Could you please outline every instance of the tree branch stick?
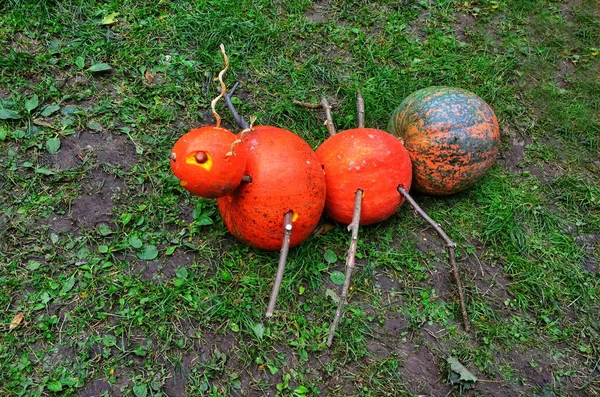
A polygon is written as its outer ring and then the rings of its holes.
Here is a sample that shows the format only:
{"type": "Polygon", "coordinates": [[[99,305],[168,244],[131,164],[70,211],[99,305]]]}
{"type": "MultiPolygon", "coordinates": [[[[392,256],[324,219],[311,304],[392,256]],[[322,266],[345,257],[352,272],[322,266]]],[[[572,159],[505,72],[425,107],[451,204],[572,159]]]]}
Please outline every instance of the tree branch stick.
{"type": "Polygon", "coordinates": [[[433,227],[440,237],[445,241],[448,251],[451,268],[456,285],[459,297],[464,328],[468,332],[470,328],[462,286],[458,266],[455,257],[455,251],[456,245],[442,229],[439,225],[435,222],[427,215],[410,195],[407,190],[400,186],[397,187],[398,191],[409,203],[420,216],[433,227]]]}
{"type": "Polygon", "coordinates": [[[311,109],[321,109],[321,108],[325,110],[326,119],[325,123],[324,123],[331,137],[336,134],[336,130],[332,118],[331,107],[326,99],[322,98],[320,103],[316,104],[303,102],[294,100],[293,103],[296,105],[304,107],[311,109]]]}
{"type": "Polygon", "coordinates": [[[293,212],[289,211],[284,216],[284,235],[277,272],[267,310],[266,317],[269,318],[273,316],[274,311],[278,294],[281,287],[284,272],[288,253],[292,234],[292,220],[293,212]]]}
{"type": "Polygon", "coordinates": [[[325,98],[322,98],[321,101],[322,107],[323,107],[325,111],[326,117],[325,125],[329,133],[331,137],[332,136],[336,135],[336,131],[335,126],[332,119],[331,108],[331,107],[328,102],[325,98]]]}
{"type": "Polygon", "coordinates": [[[330,347],[334,337],[336,328],[340,320],[350,287],[351,275],[355,267],[355,257],[356,253],[360,220],[363,191],[359,189],[355,194],[355,204],[352,222],[348,226],[348,230],[352,232],[352,236],[350,245],[346,259],[346,273],[341,295],[335,315],[331,325],[329,335],[327,341],[327,346],[330,347]]]}
{"type": "Polygon", "coordinates": [[[364,101],[362,97],[361,92],[359,89],[357,92],[357,108],[358,124],[358,128],[364,128],[364,120],[365,112],[364,101]]]}
{"type": "Polygon", "coordinates": [[[247,121],[238,113],[231,99],[234,93],[239,85],[239,82],[236,82],[230,91],[224,95],[224,99],[228,108],[234,119],[240,128],[244,129],[248,129],[249,125],[247,121]]]}

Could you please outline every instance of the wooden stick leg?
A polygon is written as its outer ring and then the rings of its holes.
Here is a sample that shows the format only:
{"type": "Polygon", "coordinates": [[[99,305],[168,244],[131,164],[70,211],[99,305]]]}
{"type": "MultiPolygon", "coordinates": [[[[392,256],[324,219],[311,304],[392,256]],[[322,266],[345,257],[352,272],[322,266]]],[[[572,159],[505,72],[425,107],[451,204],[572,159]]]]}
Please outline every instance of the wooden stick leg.
{"type": "Polygon", "coordinates": [[[230,91],[224,95],[224,99],[228,108],[234,119],[240,128],[244,129],[244,130],[249,128],[249,124],[244,118],[243,116],[239,115],[231,99],[234,93],[239,86],[239,82],[236,82],[230,91]]]}
{"type": "Polygon", "coordinates": [[[355,202],[353,218],[348,228],[352,233],[351,243],[346,258],[346,267],[345,278],[340,299],[334,318],[330,327],[330,331],[327,341],[327,346],[330,347],[332,343],[338,323],[339,323],[348,294],[351,280],[351,275],[355,267],[355,258],[357,246],[359,226],[360,220],[363,191],[358,189],[355,195],[355,202]]]}
{"type": "Polygon", "coordinates": [[[433,227],[441,238],[445,241],[449,256],[449,260],[453,276],[456,284],[459,297],[464,328],[468,332],[470,328],[463,291],[458,268],[455,257],[455,251],[456,245],[442,229],[439,225],[435,222],[427,215],[410,195],[407,190],[400,186],[397,187],[399,192],[421,217],[433,227]]]}
{"type": "Polygon", "coordinates": [[[364,101],[361,94],[360,90],[358,90],[357,93],[357,108],[358,124],[358,128],[364,128],[364,120],[365,114],[364,101]]]}
{"type": "Polygon", "coordinates": [[[292,218],[293,212],[290,211],[284,215],[284,235],[277,272],[266,314],[266,317],[269,318],[273,316],[274,311],[279,291],[281,287],[284,272],[292,234],[292,218]]]}
{"type": "Polygon", "coordinates": [[[293,103],[296,105],[304,107],[311,109],[324,109],[326,117],[325,125],[331,137],[336,134],[336,130],[332,118],[331,107],[326,99],[322,97],[320,103],[316,104],[303,102],[294,100],[293,103]]]}

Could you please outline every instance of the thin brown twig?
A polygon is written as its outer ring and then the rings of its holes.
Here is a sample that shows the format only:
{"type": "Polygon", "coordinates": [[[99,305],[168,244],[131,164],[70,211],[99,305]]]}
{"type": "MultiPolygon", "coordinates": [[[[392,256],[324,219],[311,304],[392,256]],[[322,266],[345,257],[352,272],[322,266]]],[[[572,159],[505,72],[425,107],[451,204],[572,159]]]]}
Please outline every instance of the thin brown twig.
{"type": "Polygon", "coordinates": [[[351,279],[351,275],[355,267],[355,257],[356,253],[360,220],[363,192],[360,188],[355,194],[355,201],[353,217],[351,222],[348,226],[348,230],[352,232],[352,236],[350,245],[346,259],[346,272],[340,300],[333,320],[330,327],[329,335],[327,341],[327,346],[330,347],[332,343],[338,323],[339,323],[343,310],[348,294],[351,279]]]}
{"type": "Polygon", "coordinates": [[[216,121],[216,126],[218,129],[221,125],[221,118],[216,111],[216,104],[227,92],[226,86],[223,80],[223,76],[229,67],[229,60],[226,54],[225,49],[223,44],[221,44],[220,48],[224,61],[225,65],[224,69],[219,72],[218,76],[218,80],[221,87],[219,95],[211,102],[211,109],[214,117],[216,121]]]}
{"type": "Polygon", "coordinates": [[[336,131],[335,126],[332,119],[331,106],[325,98],[322,98],[320,103],[316,104],[312,103],[303,102],[295,100],[292,102],[296,105],[311,109],[324,109],[326,117],[325,125],[330,136],[336,135],[336,131]]]}
{"type": "Polygon", "coordinates": [[[470,328],[462,286],[458,266],[456,262],[455,253],[456,245],[442,229],[439,225],[435,222],[427,215],[410,195],[407,190],[400,186],[398,186],[397,190],[404,197],[418,214],[427,222],[431,225],[438,234],[445,242],[448,250],[450,263],[454,279],[456,284],[459,297],[464,328],[468,332],[470,328]]]}
{"type": "Polygon", "coordinates": [[[325,98],[322,98],[321,101],[322,106],[325,111],[326,118],[325,125],[327,129],[329,134],[332,136],[336,135],[336,131],[335,126],[332,119],[331,108],[331,107],[328,102],[325,98]]]}
{"type": "Polygon", "coordinates": [[[358,124],[358,128],[364,128],[364,122],[365,112],[364,101],[362,97],[361,92],[360,90],[357,90],[357,108],[358,124]]]}
{"type": "Polygon", "coordinates": [[[274,311],[278,294],[281,287],[284,272],[288,253],[292,234],[292,227],[293,211],[289,211],[284,216],[284,235],[276,277],[274,283],[272,292],[265,317],[269,318],[273,316],[274,311]]]}
{"type": "Polygon", "coordinates": [[[293,100],[293,104],[304,107],[310,109],[320,109],[322,108],[322,104],[320,103],[310,103],[293,100]]]}
{"type": "Polygon", "coordinates": [[[239,86],[239,82],[236,82],[229,92],[224,95],[224,99],[228,108],[234,119],[240,128],[244,130],[249,128],[250,126],[243,116],[238,113],[231,99],[234,93],[239,86]]]}

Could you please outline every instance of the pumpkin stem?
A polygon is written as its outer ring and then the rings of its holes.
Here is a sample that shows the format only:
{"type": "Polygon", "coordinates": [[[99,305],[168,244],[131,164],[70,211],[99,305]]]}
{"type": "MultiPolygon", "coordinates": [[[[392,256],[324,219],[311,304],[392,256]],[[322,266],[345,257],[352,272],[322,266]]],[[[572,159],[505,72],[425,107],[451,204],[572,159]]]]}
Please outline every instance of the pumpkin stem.
{"type": "Polygon", "coordinates": [[[336,131],[335,126],[332,119],[331,107],[326,99],[322,98],[320,103],[316,104],[303,102],[295,100],[292,102],[296,105],[304,107],[311,109],[321,109],[321,108],[325,110],[326,120],[324,124],[326,127],[330,136],[336,135],[336,131]]]}
{"type": "Polygon", "coordinates": [[[246,120],[241,116],[240,116],[232,102],[231,98],[238,87],[240,82],[236,82],[230,91],[224,95],[225,102],[229,110],[239,127],[245,130],[251,127],[246,120]]]}
{"type": "Polygon", "coordinates": [[[235,148],[238,144],[243,142],[243,138],[250,132],[253,131],[253,125],[256,120],[256,116],[251,116],[250,121],[250,125],[245,129],[240,132],[239,137],[239,138],[233,141],[230,148],[230,151],[226,153],[225,157],[235,156],[234,148],[235,150],[235,148]]]}
{"type": "Polygon", "coordinates": [[[360,89],[358,90],[357,91],[357,108],[358,124],[358,128],[364,128],[364,122],[365,110],[364,101],[362,97],[360,89]]]}
{"type": "Polygon", "coordinates": [[[266,314],[266,317],[269,318],[273,316],[274,311],[278,294],[281,287],[284,272],[292,234],[292,229],[293,211],[289,211],[284,216],[284,236],[280,253],[280,258],[271,296],[266,314]]]}
{"type": "Polygon", "coordinates": [[[458,268],[455,257],[455,251],[456,245],[442,229],[439,225],[435,222],[427,215],[410,195],[404,187],[400,185],[397,189],[399,192],[413,208],[425,221],[429,223],[444,241],[448,250],[449,256],[449,260],[454,279],[456,284],[460,302],[464,328],[467,333],[470,328],[463,291],[458,268]]]}
{"type": "Polygon", "coordinates": [[[348,230],[352,232],[351,242],[346,259],[346,272],[340,300],[333,320],[330,329],[329,335],[327,341],[327,346],[330,347],[332,343],[336,328],[339,322],[348,294],[350,285],[351,275],[355,267],[355,257],[356,253],[360,220],[363,191],[359,189],[355,194],[355,201],[353,217],[351,222],[348,226],[348,230]]]}
{"type": "Polygon", "coordinates": [[[224,69],[220,71],[217,78],[220,84],[220,92],[218,96],[211,102],[211,107],[212,113],[216,121],[216,127],[220,129],[221,123],[221,118],[217,112],[215,108],[217,103],[227,92],[226,86],[223,80],[223,76],[229,67],[229,60],[226,54],[225,49],[223,44],[221,44],[220,48],[224,61],[225,65],[224,69]]]}

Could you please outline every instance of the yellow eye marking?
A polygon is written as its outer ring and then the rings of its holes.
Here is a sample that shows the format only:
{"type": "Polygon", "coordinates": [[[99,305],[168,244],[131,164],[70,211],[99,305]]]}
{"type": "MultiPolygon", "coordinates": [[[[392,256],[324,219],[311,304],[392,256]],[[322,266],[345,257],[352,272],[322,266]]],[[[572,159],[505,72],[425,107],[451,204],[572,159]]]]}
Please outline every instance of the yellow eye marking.
{"type": "Polygon", "coordinates": [[[205,162],[201,163],[198,162],[196,158],[197,152],[188,155],[186,159],[186,164],[194,165],[199,166],[205,169],[206,171],[210,171],[213,165],[213,161],[212,157],[209,153],[205,152],[205,154],[207,158],[205,162]]]}
{"type": "Polygon", "coordinates": [[[184,180],[180,180],[180,184],[181,186],[185,186],[189,183],[188,182],[184,180]]]}

